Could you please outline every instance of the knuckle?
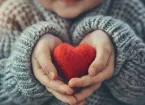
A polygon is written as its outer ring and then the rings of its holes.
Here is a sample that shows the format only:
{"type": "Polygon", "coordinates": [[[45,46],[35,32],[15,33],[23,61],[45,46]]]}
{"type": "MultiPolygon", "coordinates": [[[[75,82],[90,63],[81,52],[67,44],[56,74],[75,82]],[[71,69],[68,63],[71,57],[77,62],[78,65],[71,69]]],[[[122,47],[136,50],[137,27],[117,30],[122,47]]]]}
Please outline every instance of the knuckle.
{"type": "Polygon", "coordinates": [[[44,86],[48,85],[46,81],[41,81],[41,82],[44,86]]]}
{"type": "Polygon", "coordinates": [[[82,81],[79,81],[79,85],[82,87],[85,87],[89,85],[91,81],[89,79],[83,78],[82,77],[82,81]]]}
{"type": "Polygon", "coordinates": [[[65,90],[64,92],[63,90],[63,86],[61,85],[59,86],[58,87],[58,92],[59,90],[62,94],[66,94],[65,90]]]}
{"type": "Polygon", "coordinates": [[[40,77],[39,75],[37,79],[40,81],[41,85],[42,84],[47,87],[50,87],[51,83],[51,80],[47,78],[47,75],[41,75],[40,77]]]}
{"type": "Polygon", "coordinates": [[[43,81],[41,82],[44,86],[49,87],[50,83],[50,80],[46,81],[43,81]]]}
{"type": "Polygon", "coordinates": [[[40,81],[42,85],[43,84],[45,86],[46,86],[46,82],[44,81],[40,81]]]}

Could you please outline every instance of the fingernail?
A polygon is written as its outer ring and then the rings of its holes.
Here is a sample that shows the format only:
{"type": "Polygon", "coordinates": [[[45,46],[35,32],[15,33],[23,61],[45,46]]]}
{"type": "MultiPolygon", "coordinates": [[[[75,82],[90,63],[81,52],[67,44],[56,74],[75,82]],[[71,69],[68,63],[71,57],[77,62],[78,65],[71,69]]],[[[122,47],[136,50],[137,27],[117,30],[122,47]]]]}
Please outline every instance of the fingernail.
{"type": "Polygon", "coordinates": [[[90,74],[91,76],[95,76],[95,72],[94,68],[91,68],[90,70],[90,74]]]}
{"type": "Polygon", "coordinates": [[[49,73],[49,78],[52,79],[54,78],[54,73],[52,72],[49,73]]]}

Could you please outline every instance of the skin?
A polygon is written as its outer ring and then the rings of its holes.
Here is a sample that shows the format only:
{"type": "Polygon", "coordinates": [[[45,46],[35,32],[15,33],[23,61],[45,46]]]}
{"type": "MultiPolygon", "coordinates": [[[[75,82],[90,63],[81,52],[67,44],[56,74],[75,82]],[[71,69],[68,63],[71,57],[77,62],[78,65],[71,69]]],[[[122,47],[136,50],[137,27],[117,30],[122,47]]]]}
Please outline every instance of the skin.
{"type": "Polygon", "coordinates": [[[39,1],[42,5],[50,10],[54,11],[56,13],[60,16],[66,18],[74,18],[81,14],[82,13],[89,10],[90,9],[94,8],[96,6],[101,3],[102,0],[77,0],[78,2],[74,5],[69,6],[71,5],[65,5],[61,2],[64,1],[70,1],[68,0],[39,0],[39,1]]]}
{"type": "Polygon", "coordinates": [[[58,45],[62,43],[62,41],[58,38],[50,34],[47,34],[40,38],[40,39],[37,43],[34,49],[32,56],[32,63],[33,71],[35,76],[40,82],[40,83],[44,85],[48,91],[54,95],[54,96],[60,100],[65,103],[71,104],[75,104],[77,103],[75,97],[71,96],[72,93],[73,95],[73,90],[69,85],[65,84],[61,81],[60,81],[58,77],[56,68],[55,67],[52,62],[51,57],[51,51],[58,45]]]}
{"type": "MultiPolygon", "coordinates": [[[[90,66],[88,70],[89,74],[80,78],[72,78],[69,82],[68,84],[63,83],[59,78],[57,71],[51,60],[51,51],[57,46],[63,42],[58,38],[53,35],[49,34],[47,34],[41,37],[37,43],[32,54],[32,65],[34,74],[37,79],[45,86],[47,90],[51,93],[58,99],[65,103],[72,105],[84,105],[85,103],[85,99],[89,97],[93,92],[99,88],[100,88],[101,84],[104,80],[108,79],[112,76],[114,69],[114,55],[115,57],[114,49],[112,43],[110,39],[106,33],[100,30],[96,30],[96,31],[90,33],[79,43],[82,44],[88,44],[96,49],[96,57],[95,59],[90,66]],[[76,93],[73,91],[73,87],[81,87],[82,89],[80,92],[76,93]]],[[[70,6],[66,6],[60,5],[60,0],[39,0],[40,3],[45,7],[55,12],[62,17],[67,18],[74,18],[81,14],[82,13],[96,6],[101,3],[101,0],[77,0],[79,1],[76,5],[70,6]]]]}
{"type": "Polygon", "coordinates": [[[106,33],[100,30],[97,30],[87,35],[86,36],[81,42],[80,44],[88,44],[93,47],[97,50],[96,57],[95,59],[90,66],[88,71],[89,73],[89,74],[84,76],[80,78],[72,78],[69,82],[69,86],[72,87],[81,87],[83,88],[80,93],[76,93],[74,96],[79,102],[83,101],[87,98],[96,90],[100,87],[102,82],[105,80],[110,78],[111,77],[112,77],[114,69],[114,58],[115,54],[114,49],[112,43],[110,39],[106,33]]]}

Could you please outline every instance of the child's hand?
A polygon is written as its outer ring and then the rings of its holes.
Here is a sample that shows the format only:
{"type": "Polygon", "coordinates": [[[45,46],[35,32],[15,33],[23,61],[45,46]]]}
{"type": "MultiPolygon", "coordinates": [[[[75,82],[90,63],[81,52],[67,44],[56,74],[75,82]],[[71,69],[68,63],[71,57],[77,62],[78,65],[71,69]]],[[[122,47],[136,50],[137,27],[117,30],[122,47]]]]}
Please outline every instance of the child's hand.
{"type": "Polygon", "coordinates": [[[101,83],[105,80],[109,78],[113,75],[114,67],[114,57],[115,55],[113,46],[111,41],[106,33],[100,30],[98,30],[91,33],[84,38],[80,44],[88,44],[96,49],[96,57],[95,59],[90,66],[88,72],[89,74],[80,78],[74,78],[69,81],[69,86],[72,87],[84,87],[81,92],[76,94],[75,96],[78,101],[82,101],[84,100],[92,94],[96,89],[100,87],[101,83]]]}
{"type": "Polygon", "coordinates": [[[61,43],[63,42],[58,38],[54,36],[49,34],[50,35],[44,35],[37,43],[34,49],[32,56],[32,61],[33,71],[36,78],[46,87],[48,91],[54,95],[54,96],[60,100],[65,103],[71,104],[75,104],[76,103],[76,99],[72,96],[69,95],[73,94],[73,89],[69,87],[69,86],[65,84],[61,81],[59,80],[56,68],[55,67],[52,62],[51,55],[51,53],[55,47],[61,43]]]}

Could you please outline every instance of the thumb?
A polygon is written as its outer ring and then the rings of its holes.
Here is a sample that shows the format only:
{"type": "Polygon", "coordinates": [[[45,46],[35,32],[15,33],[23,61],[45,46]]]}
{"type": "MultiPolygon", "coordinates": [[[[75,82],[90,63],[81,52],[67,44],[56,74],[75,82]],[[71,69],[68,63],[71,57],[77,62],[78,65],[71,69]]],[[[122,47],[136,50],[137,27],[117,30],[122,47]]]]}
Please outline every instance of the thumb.
{"type": "Polygon", "coordinates": [[[109,58],[111,54],[111,48],[109,47],[104,46],[106,47],[102,46],[104,45],[99,45],[96,47],[97,51],[96,58],[95,59],[92,63],[89,68],[89,74],[92,76],[94,76],[104,69],[107,64],[109,58]]]}
{"type": "Polygon", "coordinates": [[[39,63],[42,68],[42,70],[45,72],[43,73],[47,73],[45,74],[48,75],[50,79],[54,79],[58,78],[57,70],[56,69],[53,63],[52,62],[50,51],[50,49],[45,49],[41,50],[41,53],[39,53],[38,57],[37,55],[37,59],[39,63]]]}

